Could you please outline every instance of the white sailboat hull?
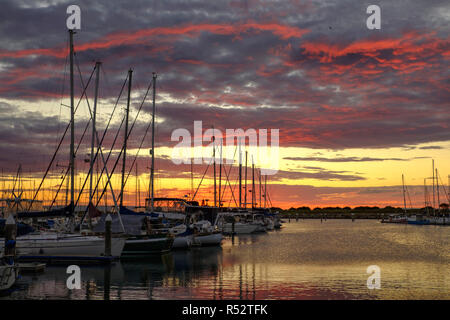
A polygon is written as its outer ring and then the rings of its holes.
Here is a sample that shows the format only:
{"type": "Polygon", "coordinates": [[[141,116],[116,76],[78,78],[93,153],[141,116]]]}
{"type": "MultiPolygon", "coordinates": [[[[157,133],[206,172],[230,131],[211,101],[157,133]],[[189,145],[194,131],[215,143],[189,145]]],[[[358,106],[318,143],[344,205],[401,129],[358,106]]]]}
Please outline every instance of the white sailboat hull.
{"type": "Polygon", "coordinates": [[[18,275],[18,271],[16,266],[14,265],[1,265],[0,268],[0,292],[6,290],[10,289],[14,284],[18,275]]]}
{"type": "Polygon", "coordinates": [[[450,218],[448,217],[430,217],[430,222],[431,224],[442,225],[450,225],[450,218]]]}
{"type": "Polygon", "coordinates": [[[214,233],[202,235],[198,235],[194,237],[194,242],[196,245],[205,246],[209,246],[220,245],[223,238],[222,234],[220,232],[216,232],[214,233]]]}
{"type": "Polygon", "coordinates": [[[274,230],[275,226],[273,220],[269,220],[266,226],[266,230],[270,230],[268,231],[274,230]]]}
{"type": "Polygon", "coordinates": [[[263,223],[259,222],[254,224],[258,225],[257,226],[257,228],[255,232],[265,232],[267,230],[265,225],[263,223]]]}
{"type": "MultiPolygon", "coordinates": [[[[253,233],[257,231],[259,227],[259,225],[255,224],[249,224],[236,222],[234,226],[234,233],[237,234],[246,234],[253,233]]],[[[224,233],[228,233],[228,234],[232,233],[232,223],[226,223],[219,227],[219,229],[224,233]]]]}
{"type": "MultiPolygon", "coordinates": [[[[98,257],[105,256],[105,242],[104,238],[95,236],[60,235],[55,234],[38,234],[34,235],[28,235],[16,238],[16,254],[20,257],[40,256],[53,257],[98,257]]],[[[126,240],[122,238],[111,238],[111,255],[115,257],[120,257],[126,240]]]]}
{"type": "Polygon", "coordinates": [[[176,236],[173,243],[172,248],[177,249],[183,249],[191,247],[193,243],[193,235],[188,235],[186,236],[176,236]]]}

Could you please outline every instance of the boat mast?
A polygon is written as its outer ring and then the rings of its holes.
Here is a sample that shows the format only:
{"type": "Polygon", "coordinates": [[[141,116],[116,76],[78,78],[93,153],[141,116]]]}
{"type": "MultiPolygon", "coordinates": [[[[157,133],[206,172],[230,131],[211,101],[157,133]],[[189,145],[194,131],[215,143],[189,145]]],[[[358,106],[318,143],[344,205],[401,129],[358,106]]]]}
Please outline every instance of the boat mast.
{"type": "Polygon", "coordinates": [[[267,191],[267,175],[265,175],[265,180],[264,178],[265,182],[263,183],[265,183],[264,190],[264,208],[266,208],[267,191]]]}
{"type": "Polygon", "coordinates": [[[426,182],[426,178],[424,178],[424,206],[427,212],[428,212],[427,203],[427,193],[426,182]]]}
{"type": "Polygon", "coordinates": [[[434,162],[434,158],[432,161],[433,175],[432,179],[433,197],[433,201],[432,205],[433,209],[433,215],[435,211],[435,177],[434,162]]]}
{"type": "Polygon", "coordinates": [[[151,188],[151,211],[153,214],[154,208],[154,153],[155,131],[155,113],[156,107],[155,109],[156,89],[156,83],[157,75],[154,71],[152,74],[153,80],[153,99],[152,120],[152,136],[151,157],[151,188]]]}
{"type": "Polygon", "coordinates": [[[437,168],[435,169],[436,175],[436,183],[437,199],[437,207],[439,213],[440,210],[440,200],[439,183],[438,174],[438,170],[437,168]]]}
{"type": "Polygon", "coordinates": [[[262,207],[262,191],[261,176],[261,168],[259,171],[259,207],[262,207]]]}
{"type": "Polygon", "coordinates": [[[67,207],[68,205],[69,195],[68,195],[70,187],[70,179],[68,176],[66,180],[65,197],[65,206],[67,207]]]}
{"type": "MultiPolygon", "coordinates": [[[[99,181],[99,162],[97,161],[96,176],[96,180],[98,184],[99,181]]],[[[97,188],[96,193],[96,203],[99,203],[98,198],[99,200],[99,193],[98,195],[99,189],[100,188],[97,188]]]]}
{"type": "Polygon", "coordinates": [[[123,205],[124,194],[125,178],[126,156],[127,151],[128,129],[128,125],[129,111],[131,94],[132,76],[132,69],[129,69],[128,74],[129,80],[128,85],[128,89],[127,104],[125,118],[125,131],[124,135],[123,156],[122,173],[121,182],[120,203],[120,207],[124,206],[123,205]]]}
{"type": "Polygon", "coordinates": [[[214,180],[214,207],[217,207],[217,202],[216,204],[217,198],[216,181],[216,167],[215,150],[215,132],[214,127],[212,128],[213,132],[213,138],[212,136],[213,144],[213,162],[214,180]]]}
{"type": "Polygon", "coordinates": [[[136,204],[134,205],[138,206],[138,163],[136,162],[135,172],[136,180],[135,187],[136,185],[136,190],[135,190],[136,192],[135,196],[136,198],[136,202],[135,200],[136,204]]]}
{"type": "Polygon", "coordinates": [[[407,211],[406,206],[406,200],[405,189],[404,176],[402,173],[402,180],[403,196],[404,206],[405,216],[407,211]]]}
{"type": "Polygon", "coordinates": [[[191,162],[190,164],[191,170],[189,171],[191,171],[190,175],[191,179],[190,178],[191,182],[191,200],[193,200],[194,191],[193,182],[193,158],[191,158],[191,162]]]}
{"type": "Polygon", "coordinates": [[[219,171],[219,188],[218,197],[219,207],[221,207],[221,189],[222,171],[222,155],[223,149],[222,151],[223,146],[222,141],[221,139],[220,150],[220,154],[219,171]]]}
{"type": "Polygon", "coordinates": [[[241,145],[241,141],[239,137],[239,208],[243,207],[242,206],[242,158],[241,145]]]}
{"type": "Polygon", "coordinates": [[[94,145],[95,141],[96,123],[96,116],[97,102],[98,96],[99,78],[99,74],[101,62],[96,62],[95,68],[96,70],[96,76],[94,102],[92,120],[92,132],[91,141],[90,164],[90,179],[89,200],[89,204],[91,204],[94,196],[92,189],[93,189],[93,182],[94,160],[94,145]]]}
{"type": "Polygon", "coordinates": [[[254,168],[253,155],[252,158],[252,192],[251,190],[252,196],[252,209],[254,209],[255,205],[256,198],[255,189],[255,185],[254,172],[254,168]]]}
{"type": "Polygon", "coordinates": [[[247,208],[247,163],[248,153],[246,150],[245,155],[245,171],[244,176],[245,174],[244,182],[245,186],[244,187],[245,191],[244,196],[244,208],[247,208]]]}
{"type": "Polygon", "coordinates": [[[75,164],[74,141],[75,132],[74,119],[74,60],[74,55],[73,38],[74,30],[69,30],[70,45],[69,43],[70,51],[70,96],[71,127],[70,150],[70,159],[69,163],[70,167],[70,175],[71,173],[70,180],[70,212],[73,217],[75,209],[74,206],[74,196],[75,164]]]}
{"type": "MultiPolygon", "coordinates": [[[[138,188],[138,206],[141,207],[140,203],[141,205],[140,198],[141,200],[140,193],[140,180],[137,176],[138,188]]],[[[136,165],[136,171],[137,169],[137,163],[136,165]]]]}

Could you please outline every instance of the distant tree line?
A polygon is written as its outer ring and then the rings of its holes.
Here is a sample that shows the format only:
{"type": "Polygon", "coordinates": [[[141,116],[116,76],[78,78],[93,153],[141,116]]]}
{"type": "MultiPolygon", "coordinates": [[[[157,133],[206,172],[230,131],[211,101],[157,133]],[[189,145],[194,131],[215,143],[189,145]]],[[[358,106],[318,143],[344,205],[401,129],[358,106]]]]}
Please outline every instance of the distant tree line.
{"type": "MultiPolygon", "coordinates": [[[[352,218],[375,219],[380,219],[391,214],[404,214],[405,212],[404,208],[388,206],[382,208],[377,206],[360,206],[352,208],[347,206],[345,207],[319,207],[311,208],[306,206],[296,208],[292,207],[288,209],[283,209],[276,207],[270,208],[273,212],[278,211],[283,218],[316,218],[320,219],[327,218],[352,218]]],[[[407,215],[419,214],[427,212],[433,212],[433,207],[427,207],[423,208],[406,209],[407,215]]],[[[441,206],[441,212],[449,213],[448,206],[441,206]]],[[[439,209],[435,209],[437,213],[439,209]]]]}

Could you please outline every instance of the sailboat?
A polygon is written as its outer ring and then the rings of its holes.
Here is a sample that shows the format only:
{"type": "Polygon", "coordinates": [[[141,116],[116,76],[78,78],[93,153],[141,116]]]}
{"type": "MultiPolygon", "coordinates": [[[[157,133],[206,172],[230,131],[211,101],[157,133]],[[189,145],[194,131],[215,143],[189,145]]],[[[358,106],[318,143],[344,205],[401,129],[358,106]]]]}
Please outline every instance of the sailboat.
{"type": "MultiPolygon", "coordinates": [[[[125,182],[125,175],[128,133],[128,118],[130,103],[132,75],[132,71],[130,68],[128,76],[128,94],[125,123],[125,129],[123,150],[122,177],[120,198],[119,211],[119,216],[123,217],[123,224],[127,237],[121,258],[133,258],[144,257],[148,255],[161,254],[171,251],[174,241],[174,237],[167,232],[161,232],[152,228],[150,224],[149,217],[145,214],[128,209],[123,205],[125,182]]],[[[157,74],[153,73],[152,85],[153,87],[153,115],[155,109],[156,87],[156,82],[157,74]]],[[[94,230],[101,230],[104,224],[105,214],[104,214],[94,230]]],[[[154,147],[154,141],[152,137],[152,151],[154,147]]],[[[154,115],[152,121],[152,127],[154,127],[154,115]]]]}
{"type": "Polygon", "coordinates": [[[149,208],[144,214],[149,218],[152,223],[153,230],[161,232],[166,232],[174,237],[172,248],[175,249],[188,249],[194,244],[194,230],[190,225],[192,215],[187,211],[188,205],[184,199],[174,198],[159,197],[155,198],[146,199],[146,207],[149,208]]]}
{"type": "MultiPolygon", "coordinates": [[[[172,236],[166,232],[160,232],[151,227],[151,223],[145,213],[135,212],[124,207],[121,207],[121,216],[126,235],[125,245],[120,259],[133,258],[139,258],[159,254],[163,254],[168,252],[171,250],[174,240],[172,236]]],[[[123,232],[117,215],[112,215],[112,230],[113,234],[123,232]]],[[[104,230],[106,215],[102,215],[102,216],[96,225],[93,229],[94,232],[100,232],[104,230]]]]}
{"type": "MultiPolygon", "coordinates": [[[[0,250],[0,293],[4,292],[10,289],[14,285],[16,280],[18,277],[18,268],[14,260],[14,252],[15,240],[10,240],[6,242],[5,241],[4,252],[0,250]]],[[[12,216],[9,216],[6,224],[10,225],[14,225],[15,221],[13,220],[12,216]]]]}
{"type": "Polygon", "coordinates": [[[383,218],[381,222],[384,223],[408,223],[407,209],[406,202],[406,189],[404,181],[404,176],[402,173],[402,189],[404,208],[404,214],[390,214],[386,220],[383,216],[383,218]]]}
{"type": "Polygon", "coordinates": [[[191,224],[194,229],[194,244],[200,246],[212,246],[221,245],[223,238],[222,233],[218,230],[217,226],[213,226],[208,220],[201,220],[191,224]]]}
{"type": "MultiPolygon", "coordinates": [[[[146,201],[146,211],[142,213],[133,211],[122,206],[120,207],[120,211],[123,216],[137,216],[147,219],[148,230],[159,235],[162,242],[169,243],[166,239],[170,239],[170,248],[177,249],[183,249],[190,248],[193,243],[194,237],[194,230],[190,225],[190,217],[184,210],[184,205],[177,206],[172,203],[179,203],[179,199],[165,198],[154,198],[154,176],[155,160],[154,156],[155,138],[156,91],[156,81],[157,75],[153,72],[153,101],[152,124],[152,146],[150,151],[151,157],[149,197],[146,201]],[[172,205],[165,206],[160,202],[170,202],[172,205]]],[[[127,252],[127,245],[129,242],[128,240],[124,251],[127,252]]],[[[124,149],[126,150],[126,145],[124,149]]],[[[121,194],[123,195],[123,190],[121,194]]]]}
{"type": "Polygon", "coordinates": [[[261,227],[259,223],[253,223],[253,216],[248,210],[235,209],[230,211],[219,212],[216,218],[215,224],[222,233],[227,234],[247,234],[254,233],[259,231],[261,227]]]}
{"type": "Polygon", "coordinates": [[[200,206],[197,201],[186,201],[186,210],[191,216],[191,222],[190,227],[194,230],[194,234],[193,245],[198,246],[220,246],[223,239],[222,233],[221,232],[214,223],[214,219],[217,214],[218,208],[214,207],[200,206]]]}
{"type": "Polygon", "coordinates": [[[245,153],[245,176],[244,181],[245,187],[244,200],[242,203],[242,181],[241,183],[242,175],[241,153],[239,149],[239,208],[220,212],[217,217],[215,223],[222,232],[228,234],[244,234],[269,231],[281,227],[281,223],[275,214],[272,214],[268,208],[266,208],[267,186],[267,178],[265,181],[265,191],[263,196],[262,193],[262,189],[261,172],[259,176],[259,181],[260,207],[257,207],[256,202],[255,173],[254,163],[252,163],[252,190],[250,190],[252,198],[251,201],[251,208],[247,209],[247,164],[248,152],[245,153]],[[264,209],[261,205],[262,199],[264,196],[264,209]],[[241,207],[243,203],[244,208],[241,207]]]}
{"type": "Polygon", "coordinates": [[[4,264],[4,263],[0,261],[0,293],[9,289],[15,284],[16,279],[18,276],[18,270],[17,266],[13,265],[4,264]]]}
{"type": "MultiPolygon", "coordinates": [[[[450,225],[449,207],[449,203],[441,203],[441,196],[438,170],[436,167],[435,172],[436,183],[435,183],[437,195],[437,203],[438,207],[434,213],[433,217],[430,217],[430,222],[431,224],[440,225],[450,225]]],[[[447,193],[443,184],[442,186],[444,189],[444,193],[446,196],[448,201],[450,202],[450,193],[447,193]]],[[[450,181],[450,175],[449,177],[449,183],[450,181]]]]}
{"type": "Polygon", "coordinates": [[[179,198],[163,198],[159,197],[154,199],[154,205],[157,210],[152,214],[165,220],[168,225],[167,230],[175,235],[174,248],[176,249],[187,248],[191,246],[207,246],[220,245],[223,239],[222,234],[213,223],[212,217],[216,214],[212,211],[216,211],[214,207],[199,206],[197,201],[189,201],[179,198]]]}
{"type": "Polygon", "coordinates": [[[18,269],[16,265],[14,264],[8,264],[0,255],[0,293],[1,293],[8,290],[14,285],[16,280],[18,277],[18,269]]]}
{"type": "MultiPolygon", "coordinates": [[[[105,238],[98,236],[85,236],[68,232],[31,232],[16,238],[16,251],[18,260],[26,260],[30,259],[35,260],[93,260],[97,261],[106,259],[108,260],[120,257],[125,243],[125,239],[120,237],[112,238],[111,243],[111,256],[105,256],[105,238]]],[[[17,213],[17,217],[22,219],[53,216],[74,217],[74,189],[75,155],[74,140],[75,136],[74,119],[74,61],[73,30],[69,30],[70,55],[70,105],[71,115],[70,130],[71,134],[70,149],[70,181],[71,201],[69,205],[61,210],[53,210],[45,212],[34,212],[30,211],[17,213]]],[[[30,209],[34,200],[30,202],[30,209]]]]}
{"type": "MultiPolygon", "coordinates": [[[[427,201],[427,200],[426,177],[424,180],[424,188],[425,206],[425,210],[424,214],[417,214],[410,216],[407,217],[407,222],[408,224],[417,225],[429,225],[431,222],[429,217],[427,201]]],[[[433,172],[433,201],[434,199],[434,160],[432,160],[433,172]]],[[[433,213],[434,211],[434,205],[433,207],[433,213]]]]}

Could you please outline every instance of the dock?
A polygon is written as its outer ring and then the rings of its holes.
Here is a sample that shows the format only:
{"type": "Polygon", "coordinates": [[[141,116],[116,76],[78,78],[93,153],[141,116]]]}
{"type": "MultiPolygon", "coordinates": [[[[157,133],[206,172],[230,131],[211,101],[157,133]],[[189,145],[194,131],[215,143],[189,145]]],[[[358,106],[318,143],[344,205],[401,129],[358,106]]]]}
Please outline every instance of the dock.
{"type": "Polygon", "coordinates": [[[67,265],[72,264],[79,264],[88,265],[97,264],[95,265],[110,264],[119,259],[119,257],[113,256],[50,256],[38,255],[36,256],[18,256],[16,259],[18,263],[31,262],[38,262],[50,264],[63,264],[67,265]]]}
{"type": "Polygon", "coordinates": [[[29,263],[18,263],[16,264],[18,268],[20,273],[37,273],[44,272],[46,267],[46,264],[44,263],[33,262],[29,263]]]}

